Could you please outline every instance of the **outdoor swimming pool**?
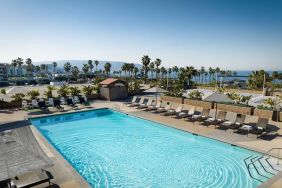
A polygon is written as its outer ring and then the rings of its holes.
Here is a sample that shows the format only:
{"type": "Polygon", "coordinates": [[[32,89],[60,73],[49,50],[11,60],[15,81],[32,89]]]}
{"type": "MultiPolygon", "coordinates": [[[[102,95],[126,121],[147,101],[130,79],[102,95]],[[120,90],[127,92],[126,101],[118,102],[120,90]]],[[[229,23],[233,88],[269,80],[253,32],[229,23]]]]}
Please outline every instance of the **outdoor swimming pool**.
{"type": "Polygon", "coordinates": [[[33,124],[64,157],[89,183],[93,187],[208,187],[245,187],[257,187],[260,183],[250,177],[244,163],[244,159],[251,155],[261,155],[258,153],[242,148],[232,146],[228,144],[168,127],[160,124],[107,109],[95,110],[64,115],[32,119],[33,124]]]}

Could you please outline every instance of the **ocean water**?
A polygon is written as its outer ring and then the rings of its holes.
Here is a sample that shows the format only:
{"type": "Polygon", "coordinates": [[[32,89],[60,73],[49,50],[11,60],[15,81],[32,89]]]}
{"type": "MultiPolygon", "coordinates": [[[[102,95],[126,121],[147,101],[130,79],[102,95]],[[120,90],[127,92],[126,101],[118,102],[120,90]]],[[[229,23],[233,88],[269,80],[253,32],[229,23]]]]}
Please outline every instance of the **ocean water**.
{"type": "Polygon", "coordinates": [[[37,128],[47,139],[81,175],[93,187],[195,187],[202,188],[211,187],[246,188],[257,187],[260,183],[249,176],[247,169],[244,163],[244,159],[250,155],[259,156],[259,153],[204,137],[198,136],[153,122],[106,109],[64,115],[33,119],[31,121],[37,128]]]}

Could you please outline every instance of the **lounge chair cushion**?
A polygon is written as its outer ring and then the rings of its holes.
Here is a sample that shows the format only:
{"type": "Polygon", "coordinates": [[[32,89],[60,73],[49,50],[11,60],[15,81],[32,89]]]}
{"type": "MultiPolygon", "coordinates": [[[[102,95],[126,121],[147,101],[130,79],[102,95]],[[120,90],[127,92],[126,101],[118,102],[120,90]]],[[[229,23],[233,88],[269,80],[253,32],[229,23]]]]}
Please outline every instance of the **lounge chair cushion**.
{"type": "Polygon", "coordinates": [[[197,118],[201,117],[201,115],[192,115],[192,118],[197,118]]]}
{"type": "Polygon", "coordinates": [[[224,125],[228,126],[234,124],[234,122],[228,121],[224,122],[221,124],[224,125]]]}
{"type": "Polygon", "coordinates": [[[249,131],[253,129],[253,127],[249,125],[243,125],[243,126],[239,128],[243,130],[249,131]]]}

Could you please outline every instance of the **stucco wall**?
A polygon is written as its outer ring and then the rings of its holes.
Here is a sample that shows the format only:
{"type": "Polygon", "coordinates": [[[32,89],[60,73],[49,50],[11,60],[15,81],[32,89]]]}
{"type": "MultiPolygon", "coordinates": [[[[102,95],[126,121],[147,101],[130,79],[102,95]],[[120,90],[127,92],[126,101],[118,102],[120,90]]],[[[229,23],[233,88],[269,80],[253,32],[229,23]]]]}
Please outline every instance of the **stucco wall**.
{"type": "Polygon", "coordinates": [[[206,109],[213,109],[213,103],[211,102],[204,101],[194,100],[188,99],[184,99],[184,104],[189,105],[202,107],[206,109]]]}
{"type": "Polygon", "coordinates": [[[224,104],[215,104],[217,105],[217,109],[220,110],[233,112],[241,114],[252,115],[253,113],[254,108],[250,107],[244,107],[232,105],[224,104]]]}

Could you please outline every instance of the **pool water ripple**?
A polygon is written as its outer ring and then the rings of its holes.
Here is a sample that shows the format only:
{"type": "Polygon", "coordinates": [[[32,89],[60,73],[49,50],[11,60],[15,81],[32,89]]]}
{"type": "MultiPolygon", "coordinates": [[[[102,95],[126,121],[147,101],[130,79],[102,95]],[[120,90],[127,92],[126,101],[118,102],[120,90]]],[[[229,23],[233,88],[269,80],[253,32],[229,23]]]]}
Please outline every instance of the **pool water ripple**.
{"type": "Polygon", "coordinates": [[[260,183],[250,177],[244,164],[244,159],[250,155],[261,155],[252,151],[203,137],[194,135],[149,121],[133,117],[106,109],[100,110],[60,116],[32,120],[32,122],[48,140],[70,163],[89,183],[93,187],[200,187],[228,187],[233,188],[244,187],[257,187],[260,183]]]}

